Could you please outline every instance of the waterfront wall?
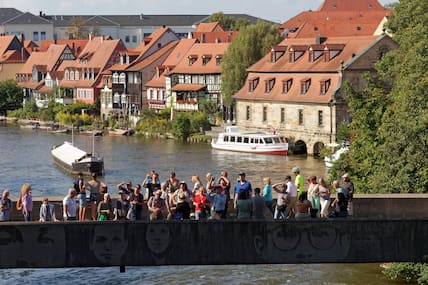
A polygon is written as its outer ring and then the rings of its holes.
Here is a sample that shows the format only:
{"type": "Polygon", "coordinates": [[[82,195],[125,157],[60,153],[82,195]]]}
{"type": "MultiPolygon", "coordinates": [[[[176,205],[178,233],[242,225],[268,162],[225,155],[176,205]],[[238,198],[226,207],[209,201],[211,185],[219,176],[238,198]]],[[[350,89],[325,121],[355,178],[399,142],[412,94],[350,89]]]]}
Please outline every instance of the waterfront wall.
{"type": "MultiPolygon", "coordinates": [[[[428,194],[356,194],[353,203],[354,213],[354,217],[359,218],[419,218],[428,217],[427,208],[428,210],[428,194]]],[[[55,205],[57,219],[62,217],[62,197],[49,197],[50,202],[55,205]]],[[[38,220],[41,201],[41,198],[35,197],[37,198],[33,198],[34,202],[32,215],[33,221],[38,220]]],[[[12,221],[22,221],[23,218],[20,212],[12,211],[12,221]]],[[[231,203],[228,208],[230,217],[233,218],[235,214],[233,210],[233,206],[231,203]]],[[[86,214],[87,219],[90,219],[90,208],[88,207],[86,214]]],[[[144,207],[143,212],[143,217],[146,217],[147,213],[147,207],[144,207]]]]}
{"type": "Polygon", "coordinates": [[[6,223],[0,223],[0,268],[30,268],[108,266],[183,265],[256,264],[335,263],[398,262],[414,262],[425,261],[428,255],[428,244],[425,239],[428,234],[428,219],[358,219],[323,219],[279,221],[239,221],[235,220],[199,222],[195,221],[145,222],[108,222],[6,223]]]}

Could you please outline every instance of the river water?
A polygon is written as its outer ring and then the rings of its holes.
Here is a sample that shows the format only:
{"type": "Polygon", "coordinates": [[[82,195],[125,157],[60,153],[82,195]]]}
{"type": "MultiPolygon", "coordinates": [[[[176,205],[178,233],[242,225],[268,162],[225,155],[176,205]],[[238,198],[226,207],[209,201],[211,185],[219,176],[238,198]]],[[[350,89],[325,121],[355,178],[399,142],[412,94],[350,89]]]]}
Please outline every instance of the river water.
{"type": "MultiPolygon", "coordinates": [[[[273,182],[281,182],[285,174],[290,174],[293,166],[300,166],[303,176],[314,175],[321,177],[326,176],[326,170],[323,161],[311,157],[301,156],[290,156],[252,155],[212,150],[208,144],[194,144],[180,143],[170,140],[152,140],[139,137],[116,137],[104,136],[93,139],[89,136],[75,135],[73,139],[76,145],[90,152],[93,148],[104,157],[105,174],[102,178],[113,194],[118,182],[131,180],[134,184],[142,181],[148,171],[154,169],[160,174],[161,180],[166,180],[170,171],[175,171],[178,179],[187,181],[191,187],[191,175],[199,175],[203,180],[207,172],[211,172],[217,177],[222,169],[227,169],[232,182],[240,171],[246,171],[248,180],[256,187],[263,187],[262,181],[263,177],[271,177],[273,182]]],[[[312,284],[371,284],[382,285],[399,283],[387,280],[382,274],[379,264],[301,264],[297,265],[261,265],[193,266],[127,267],[125,273],[119,273],[119,268],[28,269],[0,270],[0,284],[24,283],[29,284],[56,284],[60,282],[64,284],[312,284]]],[[[34,196],[65,196],[74,178],[54,165],[50,152],[53,145],[72,140],[71,134],[53,134],[42,131],[22,129],[18,126],[0,123],[0,189],[10,188],[12,198],[17,198],[22,183],[31,183],[34,196]]]]}

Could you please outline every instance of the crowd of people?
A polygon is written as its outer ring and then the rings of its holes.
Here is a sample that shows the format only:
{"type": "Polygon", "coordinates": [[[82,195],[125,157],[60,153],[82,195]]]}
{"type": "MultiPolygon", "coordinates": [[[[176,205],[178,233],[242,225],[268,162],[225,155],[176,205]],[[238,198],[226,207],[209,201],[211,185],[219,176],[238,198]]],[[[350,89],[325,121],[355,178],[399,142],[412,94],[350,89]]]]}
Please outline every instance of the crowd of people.
{"type": "MultiPolygon", "coordinates": [[[[212,173],[207,173],[204,182],[196,175],[192,176],[191,181],[193,185],[190,188],[186,182],[177,178],[175,172],[170,172],[168,179],[162,182],[157,172],[153,170],[149,172],[141,183],[133,185],[131,181],[121,182],[116,186],[117,197],[112,200],[106,184],[98,179],[94,172],[87,182],[80,172],[62,202],[62,217],[56,217],[54,205],[44,198],[39,210],[39,222],[56,221],[86,220],[86,210],[89,205],[91,220],[130,220],[134,221],[141,220],[146,216],[149,221],[162,220],[185,220],[189,219],[202,220],[211,219],[215,220],[226,219],[233,212],[236,219],[266,219],[271,218],[281,220],[315,217],[325,218],[353,216],[352,202],[354,187],[349,174],[345,173],[342,177],[342,183],[336,180],[329,186],[323,178],[318,179],[314,176],[307,177],[307,190],[299,167],[292,167],[293,176],[286,175],[283,182],[272,184],[270,177],[263,178],[263,188],[256,187],[253,189],[251,182],[247,180],[245,172],[239,172],[239,178],[234,186],[229,178],[227,171],[222,170],[217,180],[212,173]],[[233,204],[233,211],[227,208],[233,204]],[[276,193],[276,202],[274,202],[274,193],[276,193]]],[[[23,220],[27,222],[32,220],[33,203],[31,192],[31,185],[26,183],[22,186],[20,196],[16,203],[16,210],[22,212],[23,220]]],[[[0,202],[0,221],[11,221],[12,202],[9,197],[10,191],[6,189],[2,194],[0,202]]]]}

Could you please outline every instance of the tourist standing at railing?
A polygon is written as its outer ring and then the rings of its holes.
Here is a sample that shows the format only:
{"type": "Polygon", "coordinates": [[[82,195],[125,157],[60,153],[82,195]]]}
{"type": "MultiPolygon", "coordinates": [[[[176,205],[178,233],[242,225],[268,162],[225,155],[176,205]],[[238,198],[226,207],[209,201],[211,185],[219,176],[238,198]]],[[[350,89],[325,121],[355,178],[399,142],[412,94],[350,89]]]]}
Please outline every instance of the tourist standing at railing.
{"type": "Polygon", "coordinates": [[[31,215],[33,207],[32,194],[31,184],[26,183],[22,186],[21,190],[22,208],[22,212],[24,217],[24,221],[27,222],[31,221],[31,215]]]}
{"type": "Polygon", "coordinates": [[[50,203],[49,202],[48,198],[44,198],[42,203],[40,207],[39,214],[39,222],[48,222],[52,221],[56,222],[60,220],[56,219],[55,210],[54,205],[50,203]]]}
{"type": "Polygon", "coordinates": [[[240,198],[238,197],[248,197],[245,199],[248,199],[252,197],[252,186],[250,182],[246,180],[246,176],[245,172],[241,172],[240,174],[239,172],[239,179],[235,187],[234,202],[234,208],[237,209],[237,202],[240,198]],[[247,195],[238,196],[241,193],[246,191],[247,195]]]}
{"type": "Polygon", "coordinates": [[[319,193],[319,183],[318,185],[316,176],[310,176],[308,180],[309,185],[307,193],[308,201],[310,201],[312,205],[315,217],[319,217],[321,212],[319,193]]]}
{"type": "Polygon", "coordinates": [[[329,216],[330,202],[330,194],[331,194],[330,190],[325,181],[323,178],[320,178],[318,182],[319,182],[319,192],[320,198],[321,212],[320,214],[322,218],[326,218],[329,216]]]}
{"type": "Polygon", "coordinates": [[[144,196],[140,193],[141,188],[140,184],[138,184],[134,187],[134,191],[130,194],[130,202],[131,206],[130,215],[130,220],[134,221],[137,220],[142,220],[142,212],[144,200],[144,196]]]}
{"type": "Polygon", "coordinates": [[[265,200],[265,204],[267,208],[268,208],[272,215],[272,216],[274,215],[273,202],[272,188],[271,181],[270,177],[267,177],[263,178],[264,187],[263,190],[262,195],[265,200]]]}
{"type": "Polygon", "coordinates": [[[296,185],[298,194],[297,199],[304,191],[304,179],[301,173],[300,172],[300,168],[296,166],[292,168],[292,171],[295,176],[295,179],[294,184],[296,185]]]}
{"type": "Polygon", "coordinates": [[[343,180],[342,189],[347,190],[348,194],[348,216],[352,216],[353,214],[353,202],[354,186],[350,178],[350,175],[347,173],[345,173],[342,177],[343,180]]]}
{"type": "Polygon", "coordinates": [[[76,220],[77,206],[76,200],[75,199],[76,195],[76,191],[74,188],[70,188],[68,192],[68,194],[63,200],[63,215],[64,221],[72,221],[76,220]]]}
{"type": "Polygon", "coordinates": [[[102,200],[98,198],[101,194],[102,188],[106,188],[106,185],[102,182],[97,179],[97,175],[96,173],[92,173],[92,180],[88,181],[86,187],[86,189],[90,191],[90,197],[91,213],[91,217],[93,221],[97,220],[97,212],[96,214],[98,200],[102,200]]]}
{"type": "Polygon", "coordinates": [[[218,185],[213,188],[215,189],[208,193],[206,197],[208,201],[210,201],[212,206],[211,209],[211,219],[215,219],[217,220],[221,219],[223,212],[225,208],[226,200],[226,196],[222,189],[219,185],[218,185]]]}
{"type": "Polygon", "coordinates": [[[9,198],[10,191],[7,189],[5,189],[2,194],[2,196],[0,202],[0,221],[10,221],[10,212],[12,208],[12,202],[9,198]]]}
{"type": "Polygon", "coordinates": [[[79,202],[79,212],[78,217],[80,221],[81,221],[85,220],[86,210],[87,205],[86,196],[86,187],[84,181],[83,174],[80,172],[74,182],[74,187],[77,193],[77,197],[79,202]]]}
{"type": "Polygon", "coordinates": [[[272,184],[272,188],[276,193],[277,191],[277,200],[274,213],[274,219],[286,219],[287,199],[286,200],[287,191],[286,193],[287,187],[287,185],[283,183],[277,183],[273,185],[272,184]]]}
{"type": "Polygon", "coordinates": [[[287,186],[287,191],[286,189],[287,197],[287,204],[286,217],[289,218],[293,218],[297,212],[296,208],[296,204],[298,197],[298,189],[296,185],[292,182],[292,179],[290,175],[286,175],[284,181],[284,182],[287,186]]]}
{"type": "Polygon", "coordinates": [[[115,201],[113,209],[113,213],[114,217],[113,220],[129,220],[129,215],[130,206],[129,195],[123,190],[119,190],[119,196],[117,200],[115,201]]]}
{"type": "Polygon", "coordinates": [[[261,193],[261,189],[257,187],[254,190],[254,196],[252,199],[252,215],[253,219],[262,220],[266,219],[264,214],[266,206],[265,199],[264,197],[260,195],[261,193]]]}
{"type": "Polygon", "coordinates": [[[222,214],[221,218],[224,219],[228,218],[227,217],[228,205],[229,205],[230,197],[230,191],[231,185],[230,181],[228,177],[228,174],[226,170],[222,170],[220,174],[220,177],[218,183],[222,189],[222,191],[226,196],[226,200],[225,209],[222,214]]]}

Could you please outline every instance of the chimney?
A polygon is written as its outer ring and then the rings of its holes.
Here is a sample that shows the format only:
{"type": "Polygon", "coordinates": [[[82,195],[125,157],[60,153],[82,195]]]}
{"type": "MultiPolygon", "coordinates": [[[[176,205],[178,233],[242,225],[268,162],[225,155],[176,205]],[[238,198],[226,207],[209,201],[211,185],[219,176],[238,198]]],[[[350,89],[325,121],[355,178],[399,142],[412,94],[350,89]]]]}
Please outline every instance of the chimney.
{"type": "Polygon", "coordinates": [[[89,36],[89,41],[93,40],[92,39],[92,33],[90,31],[89,36]]]}
{"type": "Polygon", "coordinates": [[[42,17],[43,16],[43,12],[41,11],[39,11],[39,16],[42,17]]]}

